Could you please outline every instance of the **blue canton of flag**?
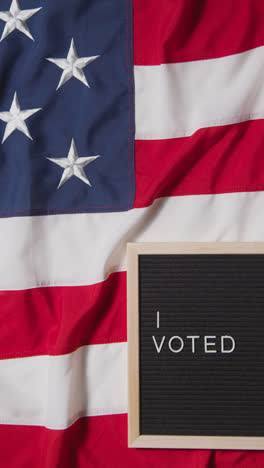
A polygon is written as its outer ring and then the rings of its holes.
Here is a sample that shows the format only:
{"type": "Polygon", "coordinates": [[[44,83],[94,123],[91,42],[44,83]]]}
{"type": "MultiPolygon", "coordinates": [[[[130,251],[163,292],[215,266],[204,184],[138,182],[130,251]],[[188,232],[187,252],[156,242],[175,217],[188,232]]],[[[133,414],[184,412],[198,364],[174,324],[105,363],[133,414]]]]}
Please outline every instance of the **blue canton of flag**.
{"type": "Polygon", "coordinates": [[[133,144],[134,138],[133,62],[132,51],[132,2],[123,0],[88,0],[1,0],[0,11],[0,90],[0,216],[39,215],[51,213],[91,212],[128,210],[133,206],[135,189],[133,144]]]}

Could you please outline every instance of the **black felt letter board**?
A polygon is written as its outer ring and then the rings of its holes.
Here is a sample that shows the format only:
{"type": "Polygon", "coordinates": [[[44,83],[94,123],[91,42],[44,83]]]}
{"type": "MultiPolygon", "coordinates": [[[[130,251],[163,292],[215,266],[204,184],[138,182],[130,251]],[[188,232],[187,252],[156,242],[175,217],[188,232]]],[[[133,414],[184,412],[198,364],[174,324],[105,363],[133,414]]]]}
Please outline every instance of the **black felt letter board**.
{"type": "Polygon", "coordinates": [[[264,436],[264,255],[247,254],[163,255],[139,255],[139,354],[140,392],[140,434],[223,436],[264,436]],[[195,336],[200,338],[186,338],[195,336]]]}

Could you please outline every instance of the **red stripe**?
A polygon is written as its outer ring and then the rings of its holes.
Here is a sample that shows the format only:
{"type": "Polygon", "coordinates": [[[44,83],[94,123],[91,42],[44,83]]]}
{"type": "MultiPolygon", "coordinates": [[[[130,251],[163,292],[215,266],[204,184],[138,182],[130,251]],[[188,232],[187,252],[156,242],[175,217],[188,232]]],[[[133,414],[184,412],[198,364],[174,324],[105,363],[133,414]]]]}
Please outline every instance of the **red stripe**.
{"type": "Polygon", "coordinates": [[[264,120],[257,120],[232,125],[202,129],[189,137],[166,140],[136,140],[135,156],[136,160],[136,177],[137,183],[135,207],[149,206],[156,198],[175,195],[209,194],[264,190],[264,158],[263,154],[264,142],[264,120]]]}
{"type": "Polygon", "coordinates": [[[83,345],[126,341],[126,272],[112,274],[105,282],[89,286],[71,287],[57,287],[43,288],[21,291],[8,291],[0,293],[1,327],[1,335],[0,358],[7,358],[47,354],[51,355],[68,353],[83,345]]]}
{"type": "Polygon", "coordinates": [[[228,467],[239,468],[264,467],[264,452],[236,451],[178,450],[127,449],[127,415],[112,415],[81,419],[68,429],[59,431],[29,426],[0,426],[0,449],[1,457],[0,466],[11,468],[71,468],[75,467],[82,468],[133,468],[138,467],[165,468],[169,467],[178,468],[188,467],[193,468],[223,468],[228,467]]]}
{"type": "Polygon", "coordinates": [[[213,58],[239,53],[264,44],[264,31],[263,27],[264,7],[264,0],[241,0],[237,1],[225,0],[176,0],[134,0],[134,64],[139,65],[154,65],[162,63],[180,62],[213,58]]]}

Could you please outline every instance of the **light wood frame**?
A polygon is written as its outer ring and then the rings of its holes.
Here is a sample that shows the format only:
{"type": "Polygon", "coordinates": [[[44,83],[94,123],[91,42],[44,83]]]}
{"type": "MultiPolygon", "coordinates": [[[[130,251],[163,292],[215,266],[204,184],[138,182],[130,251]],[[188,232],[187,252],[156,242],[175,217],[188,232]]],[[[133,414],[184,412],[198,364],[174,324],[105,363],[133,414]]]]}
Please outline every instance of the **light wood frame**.
{"type": "Polygon", "coordinates": [[[145,435],[140,435],[140,395],[139,391],[140,387],[139,374],[139,262],[138,264],[139,255],[154,254],[264,254],[264,242],[224,242],[206,243],[177,242],[175,243],[127,243],[127,324],[128,346],[128,446],[135,448],[166,448],[219,449],[239,449],[264,450],[264,437],[245,437],[223,436],[187,436],[145,435]]]}

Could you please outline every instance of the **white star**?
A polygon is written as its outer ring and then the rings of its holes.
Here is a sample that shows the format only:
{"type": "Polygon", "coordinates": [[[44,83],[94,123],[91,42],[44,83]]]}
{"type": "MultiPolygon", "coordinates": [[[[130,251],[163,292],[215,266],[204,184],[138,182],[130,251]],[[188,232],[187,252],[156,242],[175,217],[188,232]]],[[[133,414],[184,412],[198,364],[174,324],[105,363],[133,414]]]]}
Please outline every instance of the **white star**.
{"type": "Polygon", "coordinates": [[[4,39],[16,29],[17,29],[34,41],[34,40],[27,25],[26,21],[41,9],[42,7],[31,9],[21,10],[19,4],[18,0],[12,0],[11,6],[9,11],[0,11],[0,19],[6,22],[2,35],[0,42],[4,39]]]}
{"type": "Polygon", "coordinates": [[[59,83],[57,87],[57,90],[69,80],[73,77],[77,78],[78,80],[82,82],[85,86],[90,87],[87,81],[84,73],[82,69],[84,68],[98,57],[100,55],[88,57],[83,57],[79,58],[77,52],[74,42],[74,39],[71,40],[70,48],[68,52],[67,58],[57,58],[59,59],[47,58],[48,60],[56,65],[63,70],[59,83]]]}
{"type": "Polygon", "coordinates": [[[57,188],[58,189],[73,176],[75,176],[91,187],[91,183],[87,178],[83,168],[95,160],[99,157],[99,155],[87,157],[81,157],[79,158],[77,150],[75,144],[74,139],[72,139],[71,146],[67,158],[46,158],[49,160],[58,165],[64,169],[61,179],[57,188]]]}
{"type": "Polygon", "coordinates": [[[42,109],[40,108],[25,110],[21,110],[17,96],[17,93],[15,92],[11,106],[10,111],[0,112],[0,120],[1,120],[7,123],[4,134],[3,138],[2,143],[17,129],[23,133],[32,140],[32,138],[25,122],[28,118],[40,110],[42,109]]]}

